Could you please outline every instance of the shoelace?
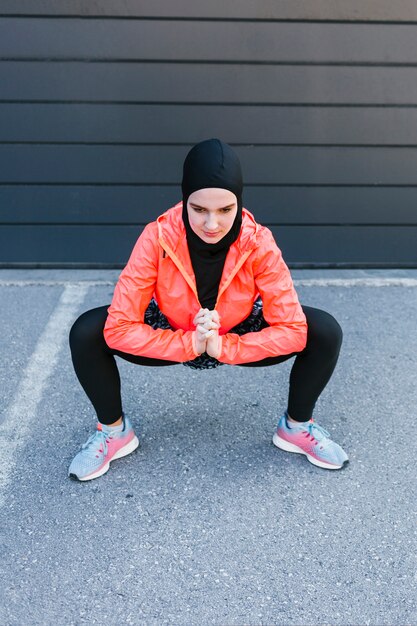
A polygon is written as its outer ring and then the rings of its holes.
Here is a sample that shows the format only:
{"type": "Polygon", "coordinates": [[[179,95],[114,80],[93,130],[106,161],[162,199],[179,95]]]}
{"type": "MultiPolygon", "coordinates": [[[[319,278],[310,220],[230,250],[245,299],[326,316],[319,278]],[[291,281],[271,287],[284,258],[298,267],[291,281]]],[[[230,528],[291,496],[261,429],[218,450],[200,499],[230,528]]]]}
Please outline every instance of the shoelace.
{"type": "Polygon", "coordinates": [[[112,438],[112,435],[109,435],[109,433],[105,433],[104,431],[96,430],[96,432],[92,434],[84,444],[82,444],[82,450],[85,450],[89,455],[93,456],[97,456],[97,452],[103,452],[106,456],[108,448],[107,443],[107,438],[112,438]]]}
{"type": "Polygon", "coordinates": [[[302,427],[306,433],[307,439],[309,436],[312,440],[316,440],[316,444],[320,442],[322,444],[321,448],[326,447],[330,444],[330,433],[322,427],[317,424],[312,418],[307,422],[303,422],[302,427]],[[323,440],[327,439],[327,441],[323,440]]]}
{"type": "Polygon", "coordinates": [[[310,435],[316,439],[318,441],[322,441],[322,439],[330,437],[330,433],[322,427],[317,424],[312,420],[311,419],[308,423],[307,429],[310,435]],[[319,436],[316,435],[318,434],[319,436]]]}
{"type": "Polygon", "coordinates": [[[329,440],[330,433],[322,427],[315,423],[313,419],[312,419],[307,422],[307,425],[303,425],[306,429],[307,435],[307,439],[309,435],[312,441],[315,440],[315,445],[320,444],[320,449],[326,449],[330,443],[330,438],[329,440]]]}

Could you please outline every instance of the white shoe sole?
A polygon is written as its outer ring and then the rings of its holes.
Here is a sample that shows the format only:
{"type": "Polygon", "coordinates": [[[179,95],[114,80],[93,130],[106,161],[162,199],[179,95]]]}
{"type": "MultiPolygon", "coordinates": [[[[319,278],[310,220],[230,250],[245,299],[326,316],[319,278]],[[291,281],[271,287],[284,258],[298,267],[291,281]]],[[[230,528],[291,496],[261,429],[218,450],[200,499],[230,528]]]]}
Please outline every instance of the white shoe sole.
{"type": "Polygon", "coordinates": [[[123,447],[119,449],[117,453],[112,457],[112,459],[103,466],[97,471],[85,477],[80,478],[73,474],[69,475],[75,477],[80,481],[85,481],[94,479],[101,476],[107,472],[110,467],[110,463],[114,460],[121,458],[129,454],[135,450],[139,445],[139,441],[136,434],[133,439],[127,444],[123,447]]]}
{"type": "Polygon", "coordinates": [[[317,466],[325,469],[334,470],[341,469],[348,463],[348,459],[341,465],[329,464],[318,460],[313,457],[297,446],[281,438],[275,430],[272,441],[273,441],[274,445],[283,450],[286,451],[305,455],[310,463],[317,466]]]}

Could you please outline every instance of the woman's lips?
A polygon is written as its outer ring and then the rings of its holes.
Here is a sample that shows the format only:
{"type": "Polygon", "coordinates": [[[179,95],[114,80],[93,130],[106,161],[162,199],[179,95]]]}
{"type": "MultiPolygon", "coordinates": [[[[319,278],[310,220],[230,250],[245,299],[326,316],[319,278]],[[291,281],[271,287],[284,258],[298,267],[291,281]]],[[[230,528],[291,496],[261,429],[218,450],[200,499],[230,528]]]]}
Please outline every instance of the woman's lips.
{"type": "Polygon", "coordinates": [[[210,233],[205,231],[203,231],[206,236],[211,237],[215,237],[219,235],[220,233],[218,232],[214,233],[210,233]]]}

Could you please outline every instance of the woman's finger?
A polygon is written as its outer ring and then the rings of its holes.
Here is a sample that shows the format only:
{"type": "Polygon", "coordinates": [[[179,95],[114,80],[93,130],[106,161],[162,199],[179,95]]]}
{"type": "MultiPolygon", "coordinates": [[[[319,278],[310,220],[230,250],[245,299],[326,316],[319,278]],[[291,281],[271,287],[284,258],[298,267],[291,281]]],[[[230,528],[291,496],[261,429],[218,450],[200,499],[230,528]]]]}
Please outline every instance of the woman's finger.
{"type": "Polygon", "coordinates": [[[199,325],[198,325],[196,329],[198,333],[202,334],[201,335],[201,339],[205,339],[210,337],[213,335],[214,331],[214,330],[207,329],[205,326],[199,325]]]}
{"type": "Polygon", "coordinates": [[[194,324],[196,324],[201,320],[205,318],[210,318],[211,320],[210,312],[207,310],[209,309],[200,309],[200,310],[196,315],[194,319],[194,324]]]}
{"type": "Polygon", "coordinates": [[[206,328],[206,330],[209,330],[214,329],[215,330],[220,328],[220,324],[217,323],[211,320],[204,323],[199,323],[206,328]]]}
{"type": "Polygon", "coordinates": [[[199,324],[205,326],[207,330],[220,328],[220,317],[216,310],[210,311],[207,309],[201,309],[194,318],[193,322],[196,327],[199,324]]]}
{"type": "Polygon", "coordinates": [[[194,324],[198,324],[199,321],[204,319],[206,316],[206,314],[204,313],[197,313],[197,314],[194,319],[194,324]]]}
{"type": "Polygon", "coordinates": [[[197,323],[207,325],[211,323],[212,322],[211,317],[207,316],[201,316],[197,321],[197,323]]]}

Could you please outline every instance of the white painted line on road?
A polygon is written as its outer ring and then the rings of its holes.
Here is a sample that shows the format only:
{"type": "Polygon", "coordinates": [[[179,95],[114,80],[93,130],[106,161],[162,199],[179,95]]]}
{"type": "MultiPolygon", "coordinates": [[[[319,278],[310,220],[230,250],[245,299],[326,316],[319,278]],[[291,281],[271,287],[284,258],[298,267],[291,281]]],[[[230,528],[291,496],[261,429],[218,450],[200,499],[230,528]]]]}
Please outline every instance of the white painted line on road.
{"type": "Polygon", "coordinates": [[[294,279],[293,281],[295,286],[318,287],[336,286],[337,287],[353,287],[357,286],[366,287],[389,287],[394,286],[413,287],[417,287],[417,278],[411,278],[389,277],[385,278],[371,277],[362,277],[360,278],[344,278],[322,279],[294,279]]]}
{"type": "MultiPolygon", "coordinates": [[[[306,287],[325,287],[329,286],[342,287],[389,287],[393,286],[412,287],[417,287],[417,278],[397,277],[360,277],[358,278],[315,278],[299,279],[293,278],[294,285],[306,287]]],[[[114,287],[117,281],[96,280],[92,281],[75,281],[53,280],[0,280],[0,288],[9,286],[18,287],[43,286],[71,286],[76,287],[109,286],[114,287]]]]}
{"type": "Polygon", "coordinates": [[[68,337],[71,323],[75,320],[76,314],[88,291],[88,285],[78,286],[67,284],[54,311],[51,315],[40,337],[24,371],[14,398],[4,414],[4,420],[1,425],[0,436],[0,506],[4,505],[5,489],[9,483],[19,449],[24,447],[30,436],[30,430],[49,378],[53,372],[58,360],[59,353],[68,337]]]}
{"type": "Polygon", "coordinates": [[[42,286],[67,286],[80,287],[85,286],[89,287],[94,286],[115,286],[116,281],[107,281],[103,280],[89,281],[88,280],[82,281],[53,280],[32,279],[34,280],[0,280],[0,287],[19,287],[42,286]]]}

